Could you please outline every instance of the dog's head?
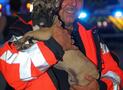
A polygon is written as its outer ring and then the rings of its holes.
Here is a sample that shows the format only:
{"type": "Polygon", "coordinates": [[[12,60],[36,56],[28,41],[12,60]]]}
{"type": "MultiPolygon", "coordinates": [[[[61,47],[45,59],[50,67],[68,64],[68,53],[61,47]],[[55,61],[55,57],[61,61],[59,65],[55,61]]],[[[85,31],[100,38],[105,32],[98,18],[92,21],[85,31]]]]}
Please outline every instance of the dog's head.
{"type": "Polygon", "coordinates": [[[41,27],[48,27],[52,26],[52,25],[54,21],[55,17],[58,13],[61,3],[62,0],[33,0],[33,5],[32,18],[34,27],[36,25],[37,25],[41,27]]]}

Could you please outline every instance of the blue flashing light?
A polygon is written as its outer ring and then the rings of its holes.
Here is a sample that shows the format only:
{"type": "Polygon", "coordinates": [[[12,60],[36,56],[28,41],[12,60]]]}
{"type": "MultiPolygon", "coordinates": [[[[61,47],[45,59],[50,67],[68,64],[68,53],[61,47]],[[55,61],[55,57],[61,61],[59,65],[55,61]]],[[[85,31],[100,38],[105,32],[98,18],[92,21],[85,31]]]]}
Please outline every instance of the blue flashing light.
{"type": "Polygon", "coordinates": [[[0,3],[4,3],[6,1],[4,0],[0,0],[0,3]]]}
{"type": "Polygon", "coordinates": [[[115,17],[119,18],[123,16],[123,11],[116,11],[114,14],[115,17]]]}
{"type": "Polygon", "coordinates": [[[84,12],[84,11],[80,13],[78,18],[80,19],[84,19],[88,17],[88,16],[87,12],[84,12]]]}

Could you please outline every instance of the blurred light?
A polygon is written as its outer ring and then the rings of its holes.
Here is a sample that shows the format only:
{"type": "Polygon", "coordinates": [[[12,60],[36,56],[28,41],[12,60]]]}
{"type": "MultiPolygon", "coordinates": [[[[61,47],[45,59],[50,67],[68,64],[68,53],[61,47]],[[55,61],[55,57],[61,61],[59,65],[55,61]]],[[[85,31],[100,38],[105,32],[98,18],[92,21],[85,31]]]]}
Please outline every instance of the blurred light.
{"type": "Polygon", "coordinates": [[[30,12],[34,11],[33,10],[33,4],[31,4],[30,8],[30,12]]]}
{"type": "Polygon", "coordinates": [[[85,12],[81,12],[78,18],[80,19],[84,19],[87,18],[88,14],[85,12]]]}
{"type": "Polygon", "coordinates": [[[105,27],[109,26],[108,25],[107,21],[103,21],[103,26],[105,27]]]}
{"type": "Polygon", "coordinates": [[[9,0],[0,0],[0,3],[4,3],[9,0]]]}
{"type": "Polygon", "coordinates": [[[117,21],[116,18],[112,17],[114,16],[109,16],[109,20],[120,30],[122,30],[123,28],[117,21]]]}
{"type": "Polygon", "coordinates": [[[115,17],[119,18],[123,16],[123,12],[121,11],[116,11],[114,15],[115,17]]]}
{"type": "Polygon", "coordinates": [[[120,18],[116,18],[117,23],[122,27],[122,31],[123,29],[123,20],[120,18]]]}
{"type": "Polygon", "coordinates": [[[26,6],[29,11],[32,12],[33,8],[33,4],[29,3],[28,2],[26,6]]]}
{"type": "Polygon", "coordinates": [[[0,4],[0,10],[2,10],[2,4],[0,4]]]}
{"type": "Polygon", "coordinates": [[[26,6],[28,10],[30,10],[31,4],[32,3],[27,3],[26,6]]]}
{"type": "Polygon", "coordinates": [[[102,22],[100,21],[98,21],[97,24],[98,27],[101,27],[102,26],[102,22]]]}
{"type": "Polygon", "coordinates": [[[8,3],[6,6],[6,13],[7,15],[11,15],[10,9],[10,5],[8,3]]]}

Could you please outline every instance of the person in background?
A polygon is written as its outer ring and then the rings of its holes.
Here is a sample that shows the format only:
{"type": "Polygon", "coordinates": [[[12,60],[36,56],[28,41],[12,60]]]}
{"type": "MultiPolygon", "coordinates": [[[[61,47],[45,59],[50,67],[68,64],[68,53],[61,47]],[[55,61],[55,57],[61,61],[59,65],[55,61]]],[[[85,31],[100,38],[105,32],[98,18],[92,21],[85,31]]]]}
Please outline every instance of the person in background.
{"type": "Polygon", "coordinates": [[[22,1],[20,0],[16,1],[14,0],[10,0],[10,3],[9,1],[11,15],[12,16],[16,17],[20,20],[26,24],[30,24],[29,23],[31,19],[31,17],[30,13],[23,13],[23,11],[21,9],[22,5],[22,1]]]}
{"type": "Polygon", "coordinates": [[[97,67],[98,70],[100,74],[100,80],[96,80],[89,76],[90,77],[86,77],[87,79],[91,81],[91,82],[89,85],[85,86],[81,86],[77,85],[69,86],[67,75],[68,74],[64,71],[56,69],[53,69],[53,71],[56,77],[57,83],[58,81],[58,86],[60,89],[61,90],[69,90],[69,87],[71,87],[71,90],[98,90],[98,88],[101,90],[120,90],[120,87],[123,87],[123,72],[118,65],[116,61],[112,56],[106,44],[100,39],[98,34],[97,31],[97,27],[89,25],[89,24],[84,22],[84,21],[77,20],[78,16],[78,14],[80,11],[82,7],[83,3],[84,0],[63,0],[63,1],[59,14],[60,18],[64,24],[64,27],[70,34],[71,32],[71,36],[75,43],[73,44],[75,45],[79,48],[81,52],[85,54],[85,56],[89,58],[97,67]]]}
{"type": "Polygon", "coordinates": [[[22,4],[21,0],[16,1],[14,0],[10,0],[9,4],[10,6],[10,11],[12,16],[16,16],[19,12],[20,13],[21,6],[22,4]]]}

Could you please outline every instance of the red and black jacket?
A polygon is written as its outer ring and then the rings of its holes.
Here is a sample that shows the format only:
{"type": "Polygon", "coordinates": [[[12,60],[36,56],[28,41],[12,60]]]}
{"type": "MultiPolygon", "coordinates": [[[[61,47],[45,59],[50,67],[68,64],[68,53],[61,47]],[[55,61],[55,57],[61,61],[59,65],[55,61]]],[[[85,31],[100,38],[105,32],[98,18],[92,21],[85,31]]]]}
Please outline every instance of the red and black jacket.
{"type": "MultiPolygon", "coordinates": [[[[72,38],[74,39],[75,43],[75,44],[81,51],[83,53],[96,65],[98,70],[100,74],[100,78],[99,82],[100,86],[100,90],[116,90],[113,88],[115,88],[114,84],[110,78],[101,78],[106,75],[107,75],[107,72],[109,76],[115,73],[116,77],[118,76],[120,78],[116,79],[118,78],[115,79],[120,80],[120,85],[123,85],[123,72],[119,67],[117,63],[115,61],[113,57],[112,59],[112,56],[109,51],[105,44],[101,41],[97,32],[97,28],[91,28],[93,27],[86,24],[88,23],[80,22],[79,23],[75,23],[75,28],[72,33],[72,38]]],[[[57,85],[59,88],[59,90],[67,90],[69,89],[68,78],[67,73],[64,71],[59,70],[55,69],[53,69],[54,74],[56,77],[58,83],[57,85]]],[[[114,76],[113,78],[115,78],[114,76]]]]}

